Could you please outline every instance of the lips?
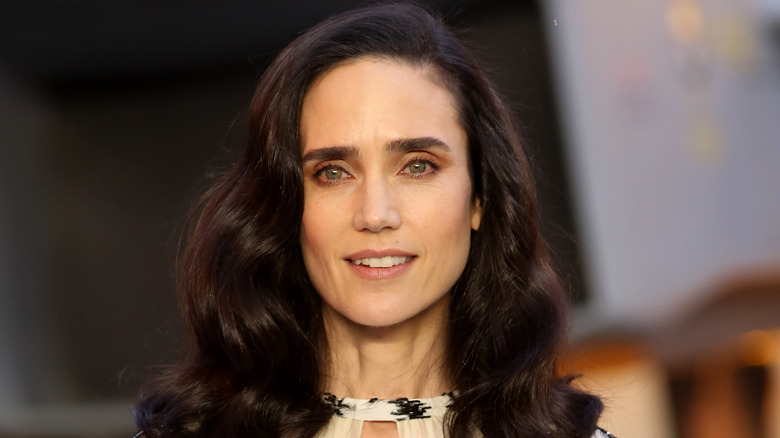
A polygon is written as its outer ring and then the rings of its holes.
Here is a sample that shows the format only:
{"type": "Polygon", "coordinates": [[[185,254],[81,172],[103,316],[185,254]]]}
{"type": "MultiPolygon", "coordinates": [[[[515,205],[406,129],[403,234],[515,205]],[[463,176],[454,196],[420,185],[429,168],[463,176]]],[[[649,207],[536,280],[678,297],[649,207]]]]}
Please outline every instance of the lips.
{"type": "Polygon", "coordinates": [[[389,249],[378,250],[368,249],[355,252],[345,256],[344,260],[354,261],[358,260],[391,257],[402,257],[406,258],[413,257],[417,255],[400,249],[388,248],[389,249]]]}
{"type": "Polygon", "coordinates": [[[398,250],[386,250],[380,251],[366,250],[353,253],[345,258],[351,268],[362,277],[373,279],[388,279],[405,272],[417,255],[398,250]]]}
{"type": "Polygon", "coordinates": [[[351,260],[353,264],[368,266],[372,268],[387,268],[405,263],[411,260],[414,257],[404,256],[384,256],[382,257],[369,257],[351,260]]]}

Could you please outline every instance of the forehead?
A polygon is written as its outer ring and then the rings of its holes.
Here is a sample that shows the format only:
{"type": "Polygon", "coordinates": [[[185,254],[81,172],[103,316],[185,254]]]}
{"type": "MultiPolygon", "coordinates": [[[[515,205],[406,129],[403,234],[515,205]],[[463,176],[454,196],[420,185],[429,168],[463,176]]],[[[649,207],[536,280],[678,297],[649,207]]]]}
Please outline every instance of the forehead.
{"type": "Polygon", "coordinates": [[[322,81],[324,77],[335,70],[342,69],[346,67],[356,66],[360,69],[368,69],[369,66],[375,66],[381,69],[388,68],[412,71],[428,80],[430,82],[444,89],[448,89],[453,94],[457,94],[450,87],[452,81],[446,80],[449,76],[443,72],[437,65],[423,61],[417,62],[398,57],[379,55],[362,55],[357,57],[351,58],[338,62],[314,79],[307,88],[307,91],[314,87],[322,81]]]}
{"type": "Polygon", "coordinates": [[[310,86],[304,98],[301,115],[301,139],[303,148],[339,144],[354,144],[373,136],[416,137],[449,135],[451,141],[460,142],[465,134],[460,124],[456,100],[440,79],[432,67],[415,65],[406,62],[381,58],[359,58],[338,65],[323,75],[310,86]]]}

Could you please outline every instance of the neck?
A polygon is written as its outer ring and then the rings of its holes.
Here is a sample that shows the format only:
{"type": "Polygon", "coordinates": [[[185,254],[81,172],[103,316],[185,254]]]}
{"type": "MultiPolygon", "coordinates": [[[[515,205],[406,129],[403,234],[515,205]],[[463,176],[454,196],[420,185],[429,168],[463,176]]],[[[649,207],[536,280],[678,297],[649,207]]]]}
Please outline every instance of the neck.
{"type": "Polygon", "coordinates": [[[444,363],[446,347],[446,321],[448,299],[442,299],[422,313],[409,320],[388,327],[373,327],[360,325],[350,321],[325,304],[322,309],[328,348],[327,371],[324,376],[325,390],[340,397],[367,399],[371,398],[392,399],[400,397],[423,398],[434,397],[453,390],[444,363]]]}

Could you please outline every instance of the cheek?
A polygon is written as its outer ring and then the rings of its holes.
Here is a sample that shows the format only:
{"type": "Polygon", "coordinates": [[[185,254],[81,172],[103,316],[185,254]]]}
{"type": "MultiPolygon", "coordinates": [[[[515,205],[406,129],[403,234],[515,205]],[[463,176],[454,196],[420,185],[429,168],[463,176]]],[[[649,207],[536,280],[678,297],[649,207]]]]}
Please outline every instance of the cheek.
{"type": "Polygon", "coordinates": [[[320,241],[317,237],[317,232],[304,224],[301,234],[301,248],[304,265],[306,272],[316,289],[319,291],[322,285],[322,280],[326,277],[323,253],[320,245],[320,241]]]}
{"type": "Polygon", "coordinates": [[[327,239],[323,234],[328,230],[322,226],[322,224],[315,220],[311,215],[304,213],[302,220],[301,239],[301,246],[304,257],[307,262],[307,269],[308,267],[308,263],[312,257],[315,257],[321,251],[322,241],[327,239]]]}
{"type": "Polygon", "coordinates": [[[453,210],[453,215],[451,218],[453,225],[453,238],[454,244],[458,246],[458,251],[462,251],[464,263],[467,257],[471,240],[471,236],[474,214],[471,196],[471,186],[470,183],[463,186],[457,198],[457,204],[459,208],[453,210]]]}
{"type": "Polygon", "coordinates": [[[470,195],[471,185],[458,180],[437,191],[432,191],[421,197],[410,200],[416,207],[409,210],[417,213],[430,227],[446,229],[453,231],[461,230],[465,226],[470,227],[472,209],[470,195]]]}
{"type": "Polygon", "coordinates": [[[321,273],[317,270],[322,270],[327,262],[332,257],[337,246],[339,234],[336,215],[337,211],[321,203],[305,203],[301,226],[301,247],[306,269],[311,277],[316,277],[321,273]]]}

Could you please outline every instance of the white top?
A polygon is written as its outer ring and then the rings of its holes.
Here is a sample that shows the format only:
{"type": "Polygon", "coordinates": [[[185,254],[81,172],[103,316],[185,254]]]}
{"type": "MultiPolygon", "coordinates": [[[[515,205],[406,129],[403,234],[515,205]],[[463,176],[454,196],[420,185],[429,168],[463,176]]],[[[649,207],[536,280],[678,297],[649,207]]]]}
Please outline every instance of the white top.
{"type": "MultiPolygon", "coordinates": [[[[395,422],[399,438],[444,438],[443,418],[451,401],[451,394],[446,394],[436,397],[424,399],[413,399],[401,398],[392,400],[339,398],[331,394],[325,394],[323,398],[334,407],[334,415],[326,427],[315,438],[360,438],[364,421],[390,421],[395,422]]],[[[614,436],[598,428],[591,438],[615,438],[614,436]]]]}

